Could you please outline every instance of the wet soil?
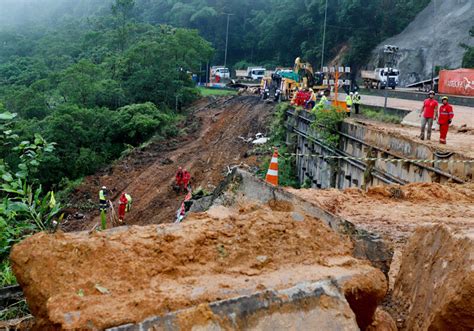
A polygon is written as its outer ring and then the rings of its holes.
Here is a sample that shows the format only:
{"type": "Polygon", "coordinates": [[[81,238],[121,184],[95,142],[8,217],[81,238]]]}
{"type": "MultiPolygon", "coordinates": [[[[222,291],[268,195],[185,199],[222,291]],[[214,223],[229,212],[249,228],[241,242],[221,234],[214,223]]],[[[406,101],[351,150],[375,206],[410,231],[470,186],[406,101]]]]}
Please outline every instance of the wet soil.
{"type": "Polygon", "coordinates": [[[133,209],[126,217],[126,225],[142,225],[174,222],[177,210],[184,198],[185,193],[177,193],[173,190],[174,176],[179,165],[191,173],[191,184],[194,189],[200,187],[211,192],[227,174],[230,167],[241,164],[254,168],[257,164],[257,157],[246,154],[254,147],[242,139],[254,138],[256,133],[267,133],[274,105],[261,103],[258,97],[253,96],[224,97],[216,100],[204,99],[194,105],[194,110],[182,127],[188,133],[174,139],[160,142],[154,142],[142,149],[136,149],[128,156],[101,172],[86,178],[83,183],[74,193],[70,202],[73,207],[67,210],[71,215],[77,213],[84,215],[82,219],[69,218],[62,228],[66,231],[75,231],[91,229],[99,223],[98,210],[88,210],[82,206],[98,206],[98,191],[103,184],[111,190],[112,201],[116,204],[121,192],[127,192],[133,196],[133,209]],[[205,106],[212,103],[211,107],[205,106]]]}
{"type": "Polygon", "coordinates": [[[356,303],[367,296],[368,302],[378,302],[385,294],[387,287],[384,275],[366,262],[351,258],[352,244],[348,239],[340,236],[319,220],[307,215],[295,220],[292,212],[276,210],[270,206],[246,204],[230,210],[219,210],[189,215],[184,223],[159,225],[123,227],[108,231],[91,233],[85,232],[47,234],[43,233],[32,236],[14,247],[12,254],[13,267],[34,315],[37,319],[38,327],[102,329],[106,327],[141,321],[148,317],[222,299],[245,295],[268,288],[278,289],[287,288],[302,281],[315,281],[332,277],[347,277],[343,292],[352,294],[356,303]]]}

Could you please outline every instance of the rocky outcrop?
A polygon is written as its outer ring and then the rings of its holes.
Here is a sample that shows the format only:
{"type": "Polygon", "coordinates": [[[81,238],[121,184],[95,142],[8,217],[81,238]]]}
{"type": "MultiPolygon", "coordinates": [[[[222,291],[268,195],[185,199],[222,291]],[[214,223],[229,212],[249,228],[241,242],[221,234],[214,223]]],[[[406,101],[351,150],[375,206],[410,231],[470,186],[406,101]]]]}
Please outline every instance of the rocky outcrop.
{"type": "Polygon", "coordinates": [[[400,82],[402,86],[422,80],[431,78],[432,69],[433,65],[452,69],[460,67],[465,50],[459,45],[463,43],[474,46],[474,40],[469,35],[469,30],[473,24],[474,10],[474,0],[433,0],[426,8],[416,16],[415,20],[400,34],[384,41],[377,47],[369,64],[371,68],[383,66],[381,51],[384,45],[397,45],[400,49],[400,57],[398,61],[398,67],[400,71],[400,82]]]}

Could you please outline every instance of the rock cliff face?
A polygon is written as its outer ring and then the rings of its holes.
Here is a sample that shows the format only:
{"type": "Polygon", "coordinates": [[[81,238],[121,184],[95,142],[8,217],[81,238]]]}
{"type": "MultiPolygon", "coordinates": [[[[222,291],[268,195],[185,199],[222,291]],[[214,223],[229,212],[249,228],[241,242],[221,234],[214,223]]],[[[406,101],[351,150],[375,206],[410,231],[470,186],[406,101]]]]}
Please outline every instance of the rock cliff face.
{"type": "Polygon", "coordinates": [[[474,8],[474,0],[433,0],[426,8],[416,16],[415,20],[400,34],[384,41],[375,49],[368,68],[383,66],[383,59],[381,51],[386,44],[395,45],[400,48],[398,66],[401,72],[400,77],[400,85],[404,86],[425,79],[430,79],[433,65],[449,68],[460,68],[465,50],[459,45],[462,43],[470,45],[474,45],[474,38],[469,37],[469,29],[473,26],[474,8]]]}

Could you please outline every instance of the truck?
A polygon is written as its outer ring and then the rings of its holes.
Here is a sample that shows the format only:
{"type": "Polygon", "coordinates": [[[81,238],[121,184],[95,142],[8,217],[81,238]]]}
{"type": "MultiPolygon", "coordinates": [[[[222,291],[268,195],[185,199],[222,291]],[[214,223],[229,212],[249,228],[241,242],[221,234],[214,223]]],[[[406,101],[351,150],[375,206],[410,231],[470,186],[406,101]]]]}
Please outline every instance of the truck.
{"type": "Polygon", "coordinates": [[[251,80],[260,80],[264,78],[266,71],[266,69],[262,67],[248,67],[247,70],[247,78],[251,80]]]}
{"type": "Polygon", "coordinates": [[[230,77],[230,71],[227,67],[221,66],[212,66],[211,69],[211,77],[214,77],[219,76],[221,80],[222,79],[229,79],[230,77]]]}
{"type": "Polygon", "coordinates": [[[364,82],[365,87],[369,89],[372,88],[381,89],[390,88],[395,89],[399,82],[399,70],[394,68],[377,68],[373,71],[369,70],[361,70],[361,76],[364,82]]]}

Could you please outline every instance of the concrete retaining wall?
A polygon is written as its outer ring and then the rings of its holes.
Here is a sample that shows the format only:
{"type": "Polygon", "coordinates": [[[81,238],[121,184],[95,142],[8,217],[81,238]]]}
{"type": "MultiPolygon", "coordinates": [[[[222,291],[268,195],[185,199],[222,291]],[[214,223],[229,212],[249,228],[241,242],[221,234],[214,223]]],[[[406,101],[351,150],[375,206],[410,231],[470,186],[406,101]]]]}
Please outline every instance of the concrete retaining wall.
{"type": "MultiPolygon", "coordinates": [[[[395,98],[420,101],[421,102],[427,98],[427,92],[410,92],[399,90],[387,90],[387,95],[391,98],[395,98]]],[[[450,95],[449,98],[451,104],[461,106],[474,107],[474,97],[467,97],[450,95]]],[[[378,90],[372,89],[368,94],[372,95],[381,96],[385,96],[385,90],[378,90]]],[[[363,90],[362,93],[366,92],[368,90],[363,90]]],[[[438,101],[441,103],[441,100],[438,101]]]]}
{"type": "MultiPolygon", "coordinates": [[[[473,167],[471,163],[433,163],[395,162],[356,160],[327,160],[324,156],[336,155],[356,158],[405,159],[438,160],[440,156],[428,146],[416,142],[401,136],[391,135],[363,125],[344,122],[340,129],[340,140],[338,146],[334,148],[328,148],[326,144],[320,137],[320,133],[311,126],[314,119],[312,115],[304,111],[297,113],[293,110],[289,110],[287,121],[287,143],[295,149],[297,154],[302,154],[296,158],[297,173],[301,184],[305,184],[314,188],[326,188],[333,187],[342,189],[350,187],[359,187],[390,184],[403,184],[415,182],[434,182],[443,183],[449,181],[461,182],[466,181],[471,181],[473,177],[473,167]]],[[[453,153],[445,157],[450,160],[465,160],[466,158],[459,154],[453,153]]]]}
{"type": "Polygon", "coordinates": [[[153,330],[159,331],[192,330],[196,331],[245,330],[299,330],[312,329],[316,325],[322,330],[359,330],[355,316],[344,296],[336,285],[336,281],[327,280],[309,284],[303,283],[288,289],[279,291],[270,290],[254,294],[221,301],[170,313],[164,316],[151,318],[137,324],[129,324],[118,327],[107,329],[109,331],[130,331],[153,330]]]}

